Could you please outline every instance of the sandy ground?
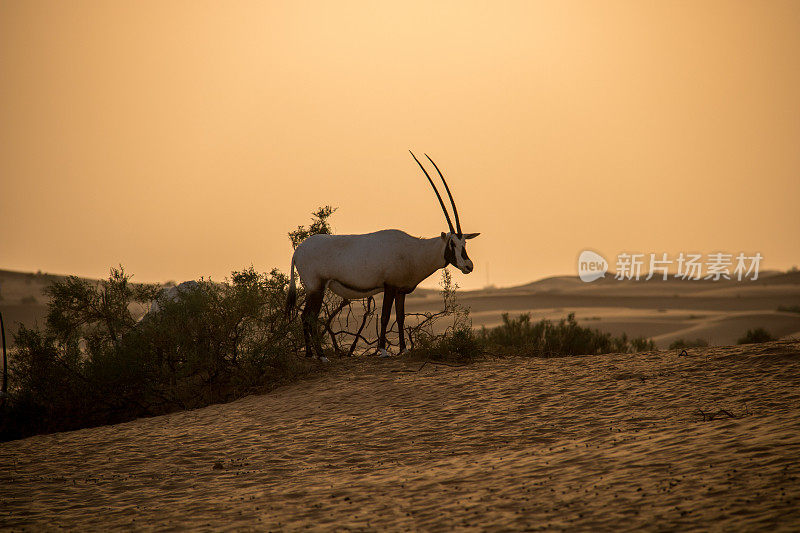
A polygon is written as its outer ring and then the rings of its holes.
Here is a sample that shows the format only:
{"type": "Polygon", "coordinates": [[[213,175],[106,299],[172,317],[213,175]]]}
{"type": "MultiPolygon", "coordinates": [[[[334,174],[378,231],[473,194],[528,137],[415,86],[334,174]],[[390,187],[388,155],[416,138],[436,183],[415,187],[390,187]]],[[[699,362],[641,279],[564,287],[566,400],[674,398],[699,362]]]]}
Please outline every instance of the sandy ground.
{"type": "Polygon", "coordinates": [[[268,394],[188,412],[0,444],[0,526],[13,529],[180,529],[285,530],[311,529],[448,531],[458,527],[479,530],[799,530],[800,519],[800,343],[778,342],[769,344],[690,350],[688,358],[665,352],[548,359],[493,358],[460,368],[427,365],[417,372],[392,372],[419,368],[420,362],[363,358],[333,362],[329,372],[268,394]]]}

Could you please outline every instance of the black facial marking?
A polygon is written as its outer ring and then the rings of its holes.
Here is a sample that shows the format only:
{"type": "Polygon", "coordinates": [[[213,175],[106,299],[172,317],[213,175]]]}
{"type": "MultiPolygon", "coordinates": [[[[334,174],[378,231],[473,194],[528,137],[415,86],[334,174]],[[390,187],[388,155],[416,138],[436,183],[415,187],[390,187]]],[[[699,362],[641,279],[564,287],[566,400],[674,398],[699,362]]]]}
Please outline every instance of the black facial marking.
{"type": "Polygon", "coordinates": [[[463,249],[462,247],[462,251],[461,255],[464,260],[469,260],[466,250],[465,246],[463,249]]]}
{"type": "Polygon", "coordinates": [[[444,258],[446,262],[446,266],[451,263],[452,265],[457,267],[456,262],[455,247],[452,241],[449,241],[445,249],[444,258]]]}

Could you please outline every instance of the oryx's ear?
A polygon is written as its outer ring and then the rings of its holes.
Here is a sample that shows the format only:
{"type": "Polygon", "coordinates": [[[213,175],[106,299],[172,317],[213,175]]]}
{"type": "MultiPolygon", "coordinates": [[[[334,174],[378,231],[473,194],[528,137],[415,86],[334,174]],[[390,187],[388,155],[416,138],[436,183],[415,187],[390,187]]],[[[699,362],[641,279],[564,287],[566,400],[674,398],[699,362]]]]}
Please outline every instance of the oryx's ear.
{"type": "Polygon", "coordinates": [[[442,240],[446,240],[447,236],[448,235],[444,232],[441,233],[441,238],[442,240]]]}
{"type": "Polygon", "coordinates": [[[465,239],[472,239],[480,235],[480,233],[468,233],[470,234],[466,234],[462,237],[465,239]]]}

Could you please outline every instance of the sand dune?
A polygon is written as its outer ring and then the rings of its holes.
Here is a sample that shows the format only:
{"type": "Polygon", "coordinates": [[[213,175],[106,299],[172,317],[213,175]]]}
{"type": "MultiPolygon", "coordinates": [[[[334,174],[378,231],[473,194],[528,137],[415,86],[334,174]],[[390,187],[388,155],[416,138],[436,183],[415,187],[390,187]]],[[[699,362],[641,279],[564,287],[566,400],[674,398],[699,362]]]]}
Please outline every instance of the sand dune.
{"type": "MultiPolygon", "coordinates": [[[[689,281],[683,280],[617,281],[611,277],[587,284],[572,276],[555,276],[517,287],[459,292],[459,302],[470,308],[474,327],[492,327],[500,324],[502,312],[509,312],[512,316],[527,312],[536,320],[543,318],[558,320],[573,311],[584,325],[617,335],[622,333],[652,338],[660,348],[666,348],[675,339],[703,339],[713,345],[734,344],[748,329],[762,327],[778,338],[790,336],[800,331],[800,313],[777,312],[779,306],[800,307],[800,273],[766,273],[757,281],[689,281]]],[[[47,310],[43,289],[52,281],[62,277],[45,274],[21,273],[0,270],[0,287],[3,298],[0,304],[8,332],[15,331],[19,322],[31,326],[44,324],[47,310]]],[[[441,299],[436,291],[418,289],[406,303],[407,312],[431,311],[440,309],[441,299]]]]}
{"type": "MultiPolygon", "coordinates": [[[[734,344],[749,329],[763,327],[777,338],[790,337],[800,330],[800,314],[777,311],[780,306],[800,307],[800,277],[795,273],[769,275],[757,281],[689,281],[683,280],[617,281],[609,278],[592,283],[583,283],[578,278],[565,276],[549,278],[522,286],[503,289],[463,292],[459,301],[471,310],[474,327],[494,327],[502,322],[501,315],[506,312],[513,316],[529,312],[533,320],[547,319],[559,320],[572,311],[583,325],[616,335],[623,334],[651,338],[659,348],[667,348],[672,341],[682,338],[689,340],[702,339],[713,345],[734,344]]],[[[432,308],[438,303],[434,294],[423,298],[408,301],[407,310],[418,311],[432,308]]]]}
{"type": "Polygon", "coordinates": [[[793,337],[800,328],[800,314],[775,312],[740,312],[715,315],[711,314],[707,316],[696,320],[685,328],[665,334],[652,337],[658,346],[665,346],[677,339],[693,340],[699,338],[706,340],[713,345],[731,344],[737,341],[743,332],[749,329],[760,327],[769,330],[775,337],[793,337]]]}
{"type": "MultiPolygon", "coordinates": [[[[691,340],[702,339],[713,345],[724,345],[735,344],[749,328],[764,328],[777,338],[800,338],[797,334],[800,329],[800,314],[774,311],[729,311],[707,310],[689,311],[678,309],[583,308],[569,308],[582,325],[615,335],[643,336],[652,339],[658,348],[666,348],[677,339],[691,340]]],[[[501,311],[486,311],[471,314],[475,326],[493,327],[502,323],[501,311]]],[[[530,309],[524,311],[531,314],[532,320],[546,319],[556,321],[564,317],[567,311],[563,308],[551,309],[530,309]]]]}
{"type": "Polygon", "coordinates": [[[692,350],[688,358],[665,352],[548,359],[491,359],[461,368],[426,365],[418,373],[392,371],[419,368],[419,362],[365,358],[334,362],[331,371],[311,380],[224,405],[103,427],[0,443],[0,526],[16,529],[70,528],[75,530],[116,528],[285,530],[338,528],[364,530],[403,529],[446,531],[460,526],[474,529],[687,530],[797,530],[800,526],[800,343],[778,343],[692,350]]]}
{"type": "MultiPolygon", "coordinates": [[[[515,309],[508,314],[513,317],[527,312],[533,321],[545,319],[557,321],[574,312],[581,325],[616,335],[626,334],[632,337],[644,337],[652,339],[658,348],[666,348],[676,339],[694,340],[700,338],[712,345],[724,345],[735,344],[748,329],[763,327],[776,338],[800,338],[797,334],[800,329],[800,314],[775,311],[749,311],[709,309],[657,308],[609,307],[591,307],[574,306],[570,307],[536,307],[515,309]]],[[[502,316],[505,311],[497,309],[488,309],[481,311],[472,311],[470,315],[474,327],[492,328],[502,324],[502,316]]]]}

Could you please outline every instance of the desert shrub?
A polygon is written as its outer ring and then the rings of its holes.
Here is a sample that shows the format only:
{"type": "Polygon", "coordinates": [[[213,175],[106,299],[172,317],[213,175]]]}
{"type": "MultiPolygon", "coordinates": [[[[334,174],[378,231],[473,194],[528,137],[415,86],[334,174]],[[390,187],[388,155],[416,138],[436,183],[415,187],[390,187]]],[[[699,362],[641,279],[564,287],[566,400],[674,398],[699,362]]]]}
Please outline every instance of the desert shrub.
{"type": "Polygon", "coordinates": [[[748,329],[745,335],[738,339],[737,343],[740,344],[761,343],[776,340],[766,329],[759,327],[754,329],[748,329]]]}
{"type": "Polygon", "coordinates": [[[124,333],[132,329],[137,323],[130,310],[131,303],[146,304],[158,296],[159,288],[155,285],[130,284],[130,276],[121,268],[111,268],[109,278],[97,284],[74,276],[55,281],[45,289],[45,293],[50,299],[47,318],[47,327],[61,343],[68,343],[72,341],[85,340],[94,353],[104,344],[116,344],[124,333]]]}
{"type": "Polygon", "coordinates": [[[436,312],[410,314],[406,317],[411,319],[411,325],[405,325],[410,348],[410,356],[418,358],[466,363],[474,360],[482,354],[485,343],[473,329],[468,309],[460,304],[457,296],[458,284],[453,281],[449,270],[446,268],[442,270],[440,285],[442,302],[442,308],[436,312]]]}
{"type": "Polygon", "coordinates": [[[58,346],[52,333],[27,328],[21,324],[19,330],[14,336],[18,348],[9,361],[9,369],[11,386],[0,426],[0,440],[35,433],[61,429],[54,421],[60,417],[73,418],[76,411],[81,411],[87,399],[88,388],[81,378],[84,364],[77,345],[58,346]]]}
{"type": "Polygon", "coordinates": [[[446,342],[445,338],[461,331],[472,331],[472,323],[469,309],[460,304],[458,297],[458,284],[454,282],[448,267],[441,270],[440,290],[441,307],[437,312],[407,313],[405,328],[411,350],[420,346],[417,345],[431,345],[432,340],[437,337],[446,342]]]}
{"type": "Polygon", "coordinates": [[[295,378],[310,369],[309,364],[295,356],[302,342],[298,324],[287,324],[282,315],[288,277],[275,270],[265,275],[251,269],[235,272],[225,283],[199,282],[170,296],[155,286],[132,284],[123,269],[113,269],[108,280],[95,284],[75,277],[53,283],[47,291],[51,299],[45,329],[33,330],[21,326],[14,336],[16,348],[10,360],[10,388],[6,410],[0,424],[0,439],[15,438],[39,432],[56,431],[110,423],[233,399],[295,378]],[[154,298],[159,308],[137,321],[131,313],[132,304],[148,304],[154,298]]]}
{"type": "Polygon", "coordinates": [[[509,313],[503,313],[502,318],[503,324],[493,328],[482,328],[482,334],[483,338],[490,343],[502,346],[514,346],[519,347],[537,343],[541,337],[544,326],[543,321],[536,324],[531,323],[531,317],[530,313],[521,314],[515,318],[511,318],[509,313]]]}
{"type": "Polygon", "coordinates": [[[419,337],[415,346],[410,352],[411,357],[441,361],[449,361],[463,363],[471,362],[481,356],[483,352],[484,344],[479,336],[470,328],[453,330],[441,335],[423,335],[419,337]]]}
{"type": "MultiPolygon", "coordinates": [[[[129,278],[122,269],[112,269],[109,280],[96,285],[74,277],[55,282],[45,291],[51,299],[46,327],[42,329],[29,329],[22,325],[14,335],[15,350],[9,362],[10,387],[6,410],[0,425],[0,439],[13,438],[39,432],[69,429],[117,420],[127,403],[114,382],[95,378],[109,373],[124,334],[135,326],[135,321],[128,310],[131,303],[146,301],[158,292],[151,286],[136,286],[128,283],[129,278]]],[[[126,384],[131,378],[124,376],[126,384]]]]}
{"type": "Polygon", "coordinates": [[[277,382],[294,376],[295,365],[291,362],[302,343],[299,322],[288,323],[282,318],[288,278],[276,270],[261,275],[252,268],[233,273],[229,281],[218,284],[202,281],[178,293],[173,299],[159,298],[159,313],[145,318],[131,344],[134,350],[147,354],[175,382],[184,382],[184,388],[172,388],[171,393],[179,405],[188,407],[227,400],[257,389],[265,383],[277,382]]]}
{"type": "Polygon", "coordinates": [[[616,336],[578,325],[574,313],[570,313],[566,319],[562,319],[556,323],[545,319],[532,323],[530,314],[522,314],[512,319],[507,312],[502,315],[503,324],[491,329],[483,328],[480,335],[487,344],[505,347],[521,348],[520,353],[527,355],[542,356],[554,356],[642,351],[655,349],[654,342],[641,337],[629,339],[626,335],[616,336]]]}
{"type": "Polygon", "coordinates": [[[307,227],[301,225],[295,230],[289,233],[288,235],[294,249],[296,249],[299,244],[310,236],[317,234],[332,234],[333,230],[328,219],[338,209],[330,206],[322,206],[312,213],[312,223],[307,227]]]}
{"type": "Polygon", "coordinates": [[[706,347],[710,344],[706,340],[698,338],[693,341],[681,338],[674,341],[668,346],[670,350],[676,349],[680,350],[690,348],[706,347]]]}

